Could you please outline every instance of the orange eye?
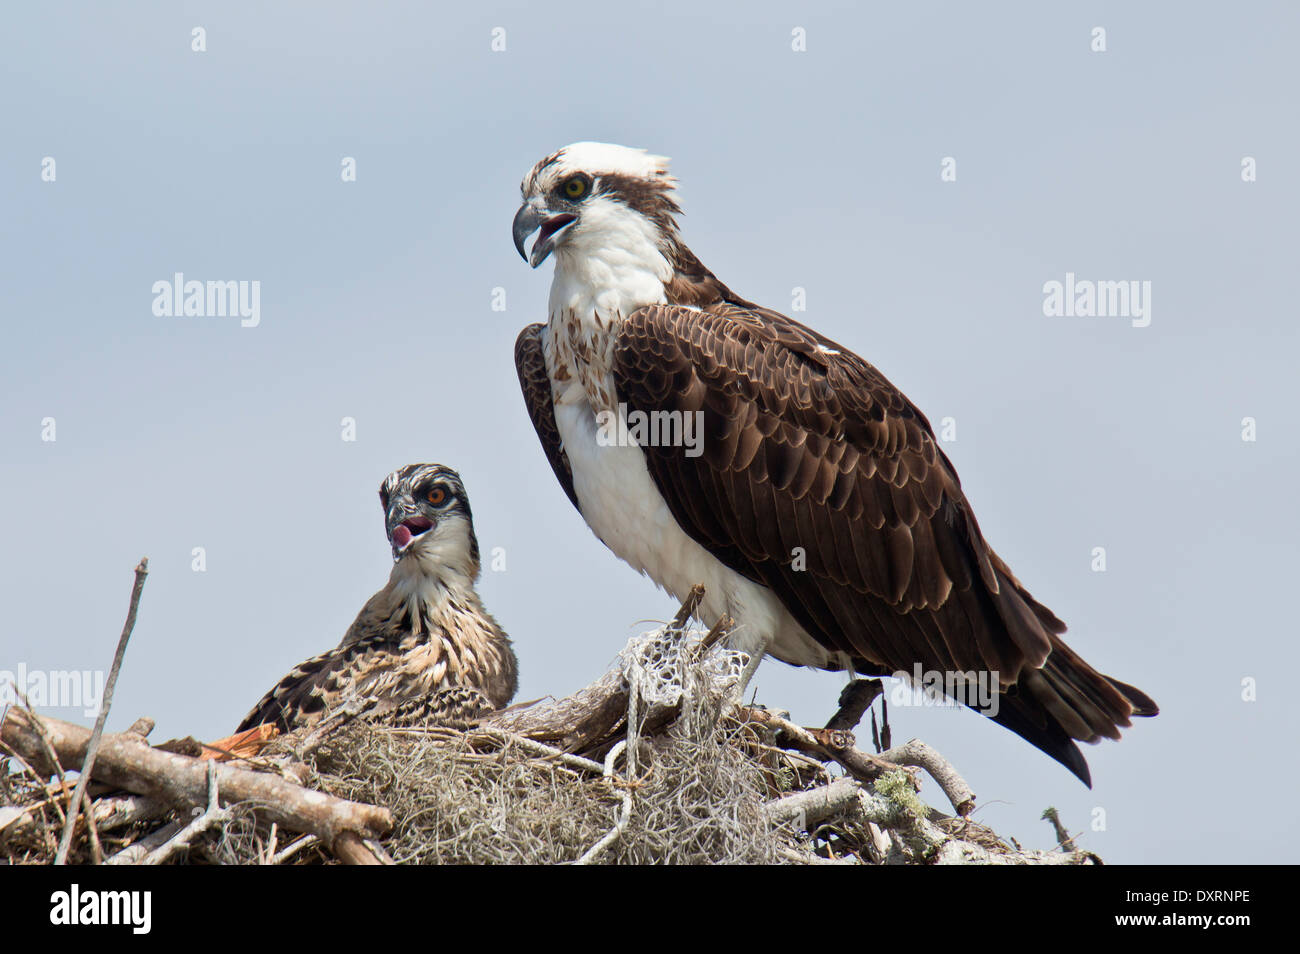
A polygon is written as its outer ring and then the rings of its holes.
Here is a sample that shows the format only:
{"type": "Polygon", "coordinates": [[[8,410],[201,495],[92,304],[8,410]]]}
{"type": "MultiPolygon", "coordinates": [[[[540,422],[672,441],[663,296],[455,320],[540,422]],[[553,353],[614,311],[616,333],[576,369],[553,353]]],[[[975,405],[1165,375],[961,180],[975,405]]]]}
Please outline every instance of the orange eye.
{"type": "Polygon", "coordinates": [[[442,486],[434,486],[427,491],[426,498],[427,502],[435,506],[440,506],[447,500],[447,492],[442,486]]]}

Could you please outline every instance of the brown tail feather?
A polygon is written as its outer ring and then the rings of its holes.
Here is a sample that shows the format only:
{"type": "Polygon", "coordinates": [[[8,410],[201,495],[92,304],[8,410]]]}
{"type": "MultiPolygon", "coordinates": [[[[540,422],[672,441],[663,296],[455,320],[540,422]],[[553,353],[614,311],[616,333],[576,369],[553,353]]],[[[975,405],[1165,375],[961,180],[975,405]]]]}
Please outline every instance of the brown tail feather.
{"type": "Polygon", "coordinates": [[[1133,715],[1141,717],[1151,717],[1159,714],[1158,705],[1142,691],[1128,684],[1107,676],[1106,679],[1121,693],[1126,697],[1133,709],[1133,715]]]}
{"type": "Polygon", "coordinates": [[[1120,739],[1120,730],[1130,726],[1133,717],[1157,715],[1158,707],[1144,692],[1096,671],[1061,639],[1065,624],[1031,596],[996,555],[992,561],[998,575],[999,589],[992,599],[1013,640],[1026,653],[1028,666],[1019,673],[1016,691],[1002,696],[1003,714],[995,719],[1071,769],[1085,784],[1090,784],[1088,769],[1074,742],[1097,743],[1101,738],[1120,739]],[[1036,660],[1033,651],[1037,643],[1051,648],[1036,660]]]}

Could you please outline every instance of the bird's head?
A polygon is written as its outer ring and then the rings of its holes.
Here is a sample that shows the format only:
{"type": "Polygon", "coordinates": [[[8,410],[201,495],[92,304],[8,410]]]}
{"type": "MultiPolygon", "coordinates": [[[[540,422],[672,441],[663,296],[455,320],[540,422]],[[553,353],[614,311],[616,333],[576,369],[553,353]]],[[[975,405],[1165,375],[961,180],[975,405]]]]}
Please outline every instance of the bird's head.
{"type": "Polygon", "coordinates": [[[560,257],[573,250],[629,247],[644,241],[663,251],[676,237],[675,217],[681,212],[674,198],[675,181],[668,171],[668,159],[641,150],[612,144],[580,142],[565,147],[536,163],[521,183],[522,203],[513,220],[513,239],[519,253],[534,269],[554,252],[560,257]],[[539,234],[529,253],[525,251],[525,241],[535,232],[539,234]]]}
{"type": "Polygon", "coordinates": [[[413,562],[423,572],[436,573],[446,571],[467,577],[471,581],[477,578],[479,569],[479,551],[468,498],[460,477],[454,470],[438,464],[411,464],[387,475],[378,492],[385,512],[385,528],[395,563],[413,562]]]}

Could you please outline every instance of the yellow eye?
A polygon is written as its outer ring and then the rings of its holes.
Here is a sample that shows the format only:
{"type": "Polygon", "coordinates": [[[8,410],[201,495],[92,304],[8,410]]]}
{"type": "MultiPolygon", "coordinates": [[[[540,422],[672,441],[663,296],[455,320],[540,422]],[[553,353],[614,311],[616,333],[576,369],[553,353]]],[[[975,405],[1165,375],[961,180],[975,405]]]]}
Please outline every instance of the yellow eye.
{"type": "Polygon", "coordinates": [[[431,487],[427,492],[426,497],[427,502],[435,506],[440,506],[447,500],[447,494],[445,489],[439,486],[431,487]]]}
{"type": "Polygon", "coordinates": [[[580,198],[586,193],[587,187],[587,183],[583,178],[575,176],[565,182],[563,188],[565,196],[571,199],[576,199],[580,198]]]}

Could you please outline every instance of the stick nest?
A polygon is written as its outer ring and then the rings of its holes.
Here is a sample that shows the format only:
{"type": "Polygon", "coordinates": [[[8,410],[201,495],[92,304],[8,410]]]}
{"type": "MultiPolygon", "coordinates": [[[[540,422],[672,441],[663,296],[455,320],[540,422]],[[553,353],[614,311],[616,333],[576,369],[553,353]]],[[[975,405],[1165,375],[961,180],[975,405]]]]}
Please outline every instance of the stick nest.
{"type": "MultiPolygon", "coordinates": [[[[251,758],[199,761],[205,748],[191,741],[158,747],[107,735],[72,841],[70,863],[320,864],[325,863],[482,864],[1095,863],[1095,856],[1075,850],[1025,851],[968,818],[975,797],[948,763],[919,741],[872,755],[857,749],[851,730],[864,711],[861,698],[847,721],[843,709],[825,730],[796,726],[778,712],[733,703],[741,659],[719,648],[724,629],[705,634],[687,629],[690,601],[671,624],[630,644],[617,668],[574,697],[521,706],[465,726],[398,727],[362,718],[341,718],[332,730],[278,737],[251,758]],[[368,812],[363,831],[343,830],[300,806],[236,798],[231,792],[256,791],[257,773],[276,773],[276,796],[319,811],[322,792],[336,819],[368,812]],[[930,808],[918,797],[922,771],[935,780],[955,811],[951,816],[930,808]]],[[[0,774],[0,857],[12,863],[51,863],[73,791],[67,776],[79,769],[85,729],[17,710],[0,722],[9,770],[0,774]]]]}

